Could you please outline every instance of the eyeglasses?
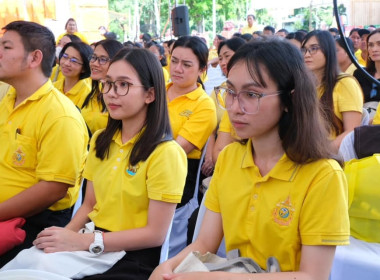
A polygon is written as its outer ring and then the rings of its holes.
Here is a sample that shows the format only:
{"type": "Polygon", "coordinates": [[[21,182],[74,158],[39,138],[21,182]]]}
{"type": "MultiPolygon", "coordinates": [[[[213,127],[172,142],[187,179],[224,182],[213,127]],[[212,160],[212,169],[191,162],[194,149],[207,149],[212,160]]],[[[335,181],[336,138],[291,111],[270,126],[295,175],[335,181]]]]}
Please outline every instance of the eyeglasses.
{"type": "Polygon", "coordinates": [[[78,58],[73,57],[69,57],[69,55],[65,53],[61,56],[61,60],[65,61],[69,61],[69,62],[74,64],[77,65],[82,65],[84,64],[77,59],[78,58]]]}
{"type": "Polygon", "coordinates": [[[98,59],[99,64],[102,65],[103,65],[110,61],[110,58],[102,56],[99,56],[99,57],[94,54],[92,55],[91,55],[89,59],[91,61],[89,62],[95,63],[98,59]]]}
{"type": "Polygon", "coordinates": [[[117,80],[113,82],[109,80],[100,80],[102,86],[101,93],[104,94],[108,94],[112,87],[113,87],[115,93],[119,96],[123,96],[127,95],[131,86],[140,87],[146,87],[143,85],[135,85],[126,81],[121,80],[117,80]]]}
{"type": "Polygon", "coordinates": [[[231,89],[225,87],[220,86],[213,88],[217,96],[217,101],[219,106],[225,109],[230,110],[233,104],[235,97],[238,101],[240,108],[244,113],[249,114],[255,114],[259,111],[260,103],[260,99],[266,97],[271,96],[275,96],[283,93],[279,91],[274,93],[261,93],[253,91],[241,91],[237,93],[231,89]]]}
{"type": "Polygon", "coordinates": [[[306,54],[308,51],[310,55],[313,55],[317,53],[317,51],[321,49],[321,47],[317,45],[314,45],[308,48],[301,48],[301,52],[303,55],[307,55],[306,54]]]}

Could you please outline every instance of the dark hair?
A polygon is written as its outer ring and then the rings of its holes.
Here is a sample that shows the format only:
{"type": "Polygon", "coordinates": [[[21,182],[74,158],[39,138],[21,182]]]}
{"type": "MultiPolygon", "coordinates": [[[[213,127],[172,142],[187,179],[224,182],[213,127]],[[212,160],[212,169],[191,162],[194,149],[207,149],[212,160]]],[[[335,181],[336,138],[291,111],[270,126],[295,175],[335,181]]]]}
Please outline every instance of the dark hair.
{"type": "Polygon", "coordinates": [[[263,78],[263,71],[266,71],[271,79],[277,84],[278,90],[282,92],[280,99],[285,109],[279,122],[279,135],[282,142],[282,146],[288,157],[293,161],[301,164],[324,158],[331,158],[333,154],[330,150],[330,146],[328,142],[328,133],[320,114],[319,105],[315,86],[310,73],[306,68],[300,50],[287,41],[274,38],[273,39],[262,41],[254,41],[246,44],[239,48],[229,62],[227,68],[229,72],[233,66],[239,62],[245,62],[250,75],[255,82],[264,87],[268,87],[263,78]]]}
{"type": "Polygon", "coordinates": [[[243,34],[239,37],[245,40],[247,42],[248,42],[253,39],[253,35],[248,33],[244,33],[246,34],[243,34]]]}
{"type": "Polygon", "coordinates": [[[223,41],[227,39],[223,36],[221,35],[216,34],[218,35],[214,35],[219,39],[217,40],[222,40],[223,41]]]}
{"type": "Polygon", "coordinates": [[[299,31],[295,31],[297,32],[292,32],[288,34],[285,38],[289,40],[292,39],[296,40],[302,44],[303,41],[306,35],[306,33],[299,31]]]}
{"type": "Polygon", "coordinates": [[[243,45],[247,42],[243,39],[238,37],[232,37],[232,38],[225,41],[220,42],[217,52],[219,56],[221,49],[223,46],[227,46],[230,49],[235,52],[243,45]]]}
{"type": "MultiPolygon", "coordinates": [[[[106,39],[98,42],[94,44],[95,48],[98,46],[102,46],[107,53],[110,59],[112,59],[116,54],[119,50],[123,48],[123,45],[118,41],[110,39],[106,39]]],[[[92,87],[91,91],[87,96],[82,106],[82,108],[83,108],[87,107],[90,103],[91,99],[95,96],[96,96],[97,100],[102,106],[102,111],[106,111],[106,108],[102,95],[99,90],[99,81],[93,80],[92,81],[92,87]]]]}
{"type": "MultiPolygon", "coordinates": [[[[366,67],[367,72],[373,76],[375,75],[376,71],[375,62],[371,60],[368,54],[367,58],[366,67]]],[[[370,36],[371,37],[375,34],[376,34],[380,33],[380,28],[376,28],[378,29],[373,30],[368,36],[366,40],[367,46],[367,50],[368,48],[368,44],[370,36]]]]}
{"type": "Polygon", "coordinates": [[[169,48],[176,40],[175,39],[171,39],[167,41],[166,42],[169,48]]]}
{"type": "Polygon", "coordinates": [[[80,54],[81,58],[83,62],[82,69],[82,71],[79,76],[79,80],[84,79],[90,77],[91,73],[90,67],[89,64],[89,59],[92,54],[93,54],[93,50],[90,46],[85,43],[81,42],[70,42],[65,45],[61,51],[59,55],[59,61],[60,61],[67,48],[71,47],[78,51],[80,54]]]}
{"type": "Polygon", "coordinates": [[[256,21],[256,17],[252,14],[248,14],[247,17],[248,20],[248,17],[252,17],[254,21],[255,19],[256,21]]]}
{"type": "Polygon", "coordinates": [[[151,41],[145,44],[147,45],[144,47],[148,49],[153,46],[156,47],[161,57],[160,62],[163,67],[166,66],[167,66],[167,62],[164,48],[156,42],[155,41],[151,41]]]}
{"type": "Polygon", "coordinates": [[[24,48],[25,52],[31,52],[39,49],[42,53],[41,69],[45,77],[50,77],[52,70],[52,66],[55,60],[55,38],[52,32],[47,28],[37,23],[25,21],[13,21],[1,29],[7,31],[12,31],[16,32],[20,35],[24,48]]]}
{"type": "Polygon", "coordinates": [[[339,32],[337,28],[333,27],[328,29],[329,32],[333,32],[338,34],[338,32],[339,32]]]}
{"type": "MultiPolygon", "coordinates": [[[[208,48],[206,44],[198,37],[194,36],[183,36],[174,42],[174,45],[172,51],[176,48],[179,47],[187,48],[191,49],[197,58],[199,63],[199,69],[207,69],[208,55],[208,48]]],[[[197,82],[201,84],[204,89],[204,87],[203,83],[201,80],[199,76],[197,82]]]]}
{"type": "Polygon", "coordinates": [[[73,21],[77,24],[74,18],[69,18],[65,24],[65,30],[67,30],[67,27],[70,21],[73,21]]]}
{"type": "Polygon", "coordinates": [[[370,34],[371,32],[369,30],[365,29],[359,29],[358,32],[359,36],[362,37],[364,35],[370,34]]]}
{"type": "Polygon", "coordinates": [[[289,34],[288,30],[284,29],[281,29],[277,31],[277,33],[280,32],[284,32],[286,36],[287,35],[289,34]]]}
{"type": "MultiPolygon", "coordinates": [[[[129,163],[135,165],[141,161],[145,161],[157,146],[164,141],[168,141],[173,139],[168,115],[164,77],[160,64],[154,54],[145,49],[121,49],[113,59],[111,64],[117,61],[124,61],[129,64],[135,69],[141,83],[146,91],[151,88],[154,88],[155,100],[148,105],[145,123],[146,128],[141,133],[131,152],[129,163]]],[[[101,159],[108,157],[111,141],[116,132],[122,129],[122,121],[113,119],[109,115],[109,119],[105,130],[101,132],[96,140],[96,156],[101,159]]]]}
{"type": "Polygon", "coordinates": [[[350,36],[355,32],[357,32],[359,35],[358,30],[359,32],[360,28],[354,28],[350,31],[349,36],[350,36]]]}
{"type": "Polygon", "coordinates": [[[78,36],[71,34],[65,33],[67,34],[65,34],[61,37],[65,37],[65,36],[69,38],[71,41],[72,42],[82,42],[82,41],[78,36]]]}
{"type": "MultiPolygon", "coordinates": [[[[354,49],[354,46],[352,41],[349,37],[345,37],[347,44],[347,45],[350,50],[353,55],[355,51],[354,49]]],[[[336,38],[335,40],[339,45],[341,47],[344,49],[345,49],[345,46],[343,38],[339,37],[340,38],[336,38]]]]}
{"type": "Polygon", "coordinates": [[[336,48],[335,42],[333,36],[327,31],[319,30],[315,30],[308,33],[305,38],[302,44],[303,48],[308,41],[308,40],[314,36],[315,36],[321,49],[326,61],[320,86],[323,88],[323,93],[320,99],[325,117],[330,124],[330,128],[338,135],[342,129],[342,123],[339,119],[334,113],[333,94],[334,88],[338,80],[339,72],[339,66],[337,61],[336,48]]]}
{"type": "Polygon", "coordinates": [[[274,27],[270,26],[265,26],[263,30],[270,31],[273,35],[275,32],[275,31],[274,27]]]}

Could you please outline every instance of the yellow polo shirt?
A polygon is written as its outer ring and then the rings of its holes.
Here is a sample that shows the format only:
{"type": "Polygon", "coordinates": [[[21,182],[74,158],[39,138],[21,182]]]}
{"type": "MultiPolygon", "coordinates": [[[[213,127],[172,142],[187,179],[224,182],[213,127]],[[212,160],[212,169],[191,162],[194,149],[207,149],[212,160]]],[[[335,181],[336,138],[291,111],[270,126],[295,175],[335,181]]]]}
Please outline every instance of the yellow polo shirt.
{"type": "MultiPolygon", "coordinates": [[[[360,86],[358,82],[352,77],[344,77],[339,79],[334,87],[333,96],[334,112],[337,117],[342,121],[343,121],[342,113],[344,112],[353,111],[362,113],[363,103],[363,94],[360,86]]],[[[322,86],[317,88],[319,98],[321,98],[323,91],[322,86]]]]}
{"type": "Polygon", "coordinates": [[[8,84],[0,81],[0,101],[4,98],[8,91],[10,90],[11,86],[8,84]]]}
{"type": "Polygon", "coordinates": [[[84,177],[93,182],[96,201],[93,211],[88,214],[89,218],[99,227],[111,231],[118,231],[137,228],[146,226],[148,215],[149,200],[156,200],[171,203],[178,203],[181,201],[187,170],[187,161],[185,152],[174,140],[165,142],[158,145],[148,158],[144,162],[140,162],[134,166],[129,165],[129,157],[132,149],[137,140],[138,134],[126,143],[122,144],[120,130],[115,134],[111,142],[108,159],[101,160],[95,156],[95,142],[101,131],[97,131],[91,140],[90,150],[84,172],[84,177]]]}
{"type": "Polygon", "coordinates": [[[372,124],[375,125],[380,125],[380,102],[376,110],[376,113],[373,120],[372,124]]]}
{"type": "Polygon", "coordinates": [[[366,62],[362,57],[361,55],[362,53],[361,49],[358,49],[355,53],[355,57],[357,58],[358,62],[361,66],[366,67],[366,62]]]}
{"type": "MultiPolygon", "coordinates": [[[[178,97],[170,101],[168,99],[168,106],[169,116],[174,138],[175,140],[179,136],[181,136],[195,146],[194,150],[188,154],[188,158],[193,159],[200,159],[201,155],[201,152],[209,137],[216,127],[216,111],[214,103],[199,83],[198,86],[194,91],[178,97]]],[[[172,86],[172,82],[167,86],[167,90],[172,86]]]]}
{"type": "Polygon", "coordinates": [[[64,75],[62,73],[59,65],[57,64],[53,67],[52,71],[52,75],[51,73],[50,79],[53,83],[59,80],[64,79],[64,75]]]}
{"type": "MultiPolygon", "coordinates": [[[[87,39],[82,33],[78,32],[74,32],[74,34],[72,35],[74,35],[81,39],[81,41],[87,44],[89,44],[88,40],[87,39]]],[[[57,37],[56,42],[57,46],[58,44],[62,38],[63,37],[69,33],[66,32],[61,34],[57,37]]]]}
{"type": "Polygon", "coordinates": [[[65,78],[62,79],[57,81],[52,84],[62,93],[66,96],[79,108],[82,106],[84,101],[91,90],[91,78],[87,78],[79,80],[69,91],[65,92],[64,91],[64,86],[65,78]]]}
{"type": "Polygon", "coordinates": [[[164,78],[165,84],[166,87],[170,82],[171,78],[170,79],[170,75],[169,73],[165,67],[162,67],[163,71],[164,78]]]}
{"type": "Polygon", "coordinates": [[[356,64],[351,63],[349,67],[346,69],[345,73],[350,75],[353,76],[354,71],[357,69],[355,65],[356,64]]]}
{"type": "Polygon", "coordinates": [[[253,33],[254,32],[258,30],[257,27],[257,25],[256,27],[254,23],[250,28],[248,25],[242,28],[241,30],[241,34],[245,34],[247,33],[252,35],[253,33]]]}
{"type": "Polygon", "coordinates": [[[94,134],[97,130],[105,128],[107,124],[108,120],[108,115],[109,115],[107,111],[103,112],[102,109],[102,105],[97,101],[96,97],[93,97],[87,106],[81,109],[81,113],[87,125],[91,132],[91,134],[94,134]]]}
{"type": "Polygon", "coordinates": [[[273,256],[277,258],[281,267],[281,271],[298,271],[300,263],[302,245],[344,245],[349,244],[348,189],[344,173],[338,163],[333,160],[322,160],[302,165],[294,163],[284,154],[268,174],[261,176],[258,168],[254,162],[252,154],[252,144],[250,140],[246,144],[234,143],[228,146],[220,153],[207,195],[205,204],[207,208],[222,215],[224,233],[227,251],[234,249],[239,249],[242,256],[254,259],[262,268],[266,269],[266,258],[273,256]]]}
{"type": "Polygon", "coordinates": [[[0,104],[0,159],[0,203],[5,201],[41,181],[51,181],[60,182],[75,186],[69,189],[66,196],[48,209],[54,210],[60,210],[68,208],[74,204],[78,194],[80,179],[87,153],[88,136],[84,121],[79,112],[72,103],[57,90],[49,80],[32,95],[14,108],[16,93],[13,88],[0,104]]]}

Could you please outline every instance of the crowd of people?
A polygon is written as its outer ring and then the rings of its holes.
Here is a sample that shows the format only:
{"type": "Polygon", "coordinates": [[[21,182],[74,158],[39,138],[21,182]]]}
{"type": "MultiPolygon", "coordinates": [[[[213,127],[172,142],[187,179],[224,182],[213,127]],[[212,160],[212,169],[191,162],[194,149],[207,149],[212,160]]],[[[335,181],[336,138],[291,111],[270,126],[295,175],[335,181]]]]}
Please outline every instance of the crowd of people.
{"type": "Polygon", "coordinates": [[[0,271],[25,268],[42,269],[38,264],[46,255],[66,252],[58,266],[83,263],[83,270],[97,259],[104,262],[99,270],[81,276],[85,279],[247,279],[245,274],[222,272],[202,272],[174,273],[175,268],[193,251],[216,253],[224,236],[226,252],[237,248],[243,257],[252,258],[265,271],[268,257],[276,257],[282,272],[256,274],[254,279],[328,279],[337,246],[349,244],[348,190],[339,149],[343,139],[369,116],[369,124],[380,124],[380,87],[352,62],[350,55],[376,80],[380,81],[380,29],[353,29],[348,38],[341,38],[336,30],[289,31],[266,26],[261,32],[256,29],[254,15],[247,15],[248,25],[228,39],[218,34],[210,50],[202,37],[186,36],[159,43],[145,33],[141,42],[119,42],[112,36],[90,45],[78,30],[74,18],[67,21],[65,33],[56,38],[48,28],[32,22],[16,21],[4,26],[0,44],[0,157],[0,231],[8,238],[0,241],[0,271]],[[204,195],[206,211],[199,234],[192,243],[197,209],[204,195]],[[169,231],[169,259],[160,264],[162,246],[169,231]],[[212,81],[211,71],[216,71],[220,83],[212,91],[205,90],[212,81]],[[80,193],[84,196],[77,211],[72,211],[80,193]],[[204,182],[205,194],[196,187],[204,182]]]}

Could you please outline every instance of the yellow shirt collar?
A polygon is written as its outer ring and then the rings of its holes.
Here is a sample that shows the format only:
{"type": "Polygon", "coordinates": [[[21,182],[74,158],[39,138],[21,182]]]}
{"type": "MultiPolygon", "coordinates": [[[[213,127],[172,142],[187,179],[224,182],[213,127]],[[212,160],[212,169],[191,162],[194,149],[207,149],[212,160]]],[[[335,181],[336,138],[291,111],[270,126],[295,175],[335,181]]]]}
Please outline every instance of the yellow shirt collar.
{"type": "MultiPolygon", "coordinates": [[[[287,157],[285,152],[280,159],[268,174],[262,178],[268,178],[270,177],[285,181],[293,181],[299,169],[300,165],[292,161],[287,157]]],[[[243,157],[241,165],[242,168],[247,168],[252,167],[258,170],[258,167],[255,165],[252,154],[252,143],[250,138],[246,144],[246,151],[243,157]]]]}

